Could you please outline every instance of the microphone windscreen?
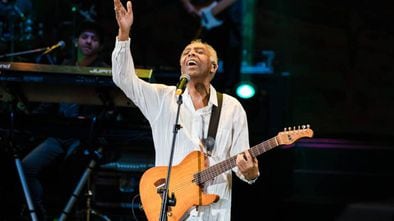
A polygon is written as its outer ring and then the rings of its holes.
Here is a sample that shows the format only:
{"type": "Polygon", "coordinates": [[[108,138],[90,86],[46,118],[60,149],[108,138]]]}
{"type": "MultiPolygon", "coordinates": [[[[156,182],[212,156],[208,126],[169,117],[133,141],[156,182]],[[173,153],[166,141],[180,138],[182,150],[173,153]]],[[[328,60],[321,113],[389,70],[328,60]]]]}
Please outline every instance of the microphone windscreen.
{"type": "Polygon", "coordinates": [[[65,46],[65,42],[63,41],[59,41],[58,44],[60,48],[64,48],[65,46]]]}
{"type": "Polygon", "coordinates": [[[189,82],[190,80],[190,76],[187,74],[181,74],[180,78],[178,79],[186,78],[189,82]]]}

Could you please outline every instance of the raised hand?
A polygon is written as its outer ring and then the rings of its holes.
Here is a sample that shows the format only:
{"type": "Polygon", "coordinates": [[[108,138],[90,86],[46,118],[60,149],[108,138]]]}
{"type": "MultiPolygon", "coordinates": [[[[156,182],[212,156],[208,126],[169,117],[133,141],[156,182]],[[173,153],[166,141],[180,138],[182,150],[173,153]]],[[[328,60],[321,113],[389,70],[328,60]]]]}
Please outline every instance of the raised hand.
{"type": "Polygon", "coordinates": [[[116,18],[119,28],[118,34],[118,38],[120,41],[124,41],[128,39],[133,21],[133,16],[132,5],[131,1],[127,1],[127,9],[123,6],[120,0],[114,0],[114,7],[116,18]]]}

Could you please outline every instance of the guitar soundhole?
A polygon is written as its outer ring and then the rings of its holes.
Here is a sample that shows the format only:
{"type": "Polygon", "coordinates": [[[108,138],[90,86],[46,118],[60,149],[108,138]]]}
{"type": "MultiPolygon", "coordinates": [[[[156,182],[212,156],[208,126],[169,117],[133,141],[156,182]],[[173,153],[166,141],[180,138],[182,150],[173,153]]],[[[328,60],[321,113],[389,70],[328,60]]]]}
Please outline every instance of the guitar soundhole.
{"type": "Polygon", "coordinates": [[[166,183],[164,178],[162,178],[158,180],[154,183],[155,188],[156,186],[157,192],[157,193],[161,193],[163,192],[165,187],[165,183],[166,183]]]}
{"type": "MultiPolygon", "coordinates": [[[[163,193],[165,190],[165,186],[166,182],[165,178],[160,178],[162,179],[158,179],[155,183],[154,181],[154,186],[156,187],[158,195],[159,193],[160,195],[160,196],[163,200],[163,193]]],[[[168,209],[167,214],[170,218],[172,215],[172,211],[171,207],[169,207],[168,206],[167,211],[168,209]]],[[[169,198],[169,205],[174,207],[175,203],[176,202],[172,203],[171,204],[171,200],[174,200],[173,196],[169,198]],[[173,203],[174,205],[172,205],[173,203]]]]}

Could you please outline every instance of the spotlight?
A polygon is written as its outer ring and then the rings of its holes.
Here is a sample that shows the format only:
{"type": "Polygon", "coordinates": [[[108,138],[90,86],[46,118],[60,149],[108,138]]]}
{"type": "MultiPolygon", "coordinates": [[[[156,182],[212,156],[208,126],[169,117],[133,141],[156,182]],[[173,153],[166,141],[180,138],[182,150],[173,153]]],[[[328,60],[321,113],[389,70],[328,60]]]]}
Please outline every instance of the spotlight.
{"type": "Polygon", "coordinates": [[[256,90],[254,85],[250,82],[242,82],[237,86],[236,91],[236,95],[239,97],[243,99],[248,99],[252,98],[255,94],[256,90]]]}

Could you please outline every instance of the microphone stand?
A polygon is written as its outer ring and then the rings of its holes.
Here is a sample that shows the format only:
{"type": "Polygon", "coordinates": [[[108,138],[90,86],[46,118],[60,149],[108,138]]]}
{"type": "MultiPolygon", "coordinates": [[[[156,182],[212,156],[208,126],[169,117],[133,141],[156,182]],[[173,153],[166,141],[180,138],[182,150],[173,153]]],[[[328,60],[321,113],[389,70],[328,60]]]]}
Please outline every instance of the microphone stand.
{"type": "Polygon", "coordinates": [[[10,126],[8,134],[8,143],[13,152],[15,164],[20,181],[24,194],[27,205],[29,210],[30,216],[32,221],[38,221],[38,217],[35,208],[33,201],[26,178],[22,163],[17,149],[14,143],[15,137],[14,138],[14,133],[15,127],[14,129],[15,109],[15,105],[14,101],[9,105],[11,105],[10,120],[10,126]]]}
{"type": "Polygon", "coordinates": [[[48,49],[48,47],[43,47],[45,48],[41,48],[24,51],[11,53],[8,53],[0,55],[0,58],[9,57],[11,57],[21,55],[36,53],[44,51],[48,49]]]}
{"type": "Polygon", "coordinates": [[[172,165],[174,151],[176,138],[177,133],[181,127],[178,123],[179,119],[180,108],[182,103],[182,94],[180,94],[177,101],[178,107],[177,109],[176,120],[174,127],[173,134],[173,139],[172,143],[170,156],[167,174],[166,181],[164,188],[160,190],[162,195],[162,201],[161,210],[160,221],[166,221],[167,219],[167,215],[168,206],[175,206],[176,202],[176,199],[173,192],[170,198],[168,196],[168,189],[170,181],[170,177],[172,165]]]}

